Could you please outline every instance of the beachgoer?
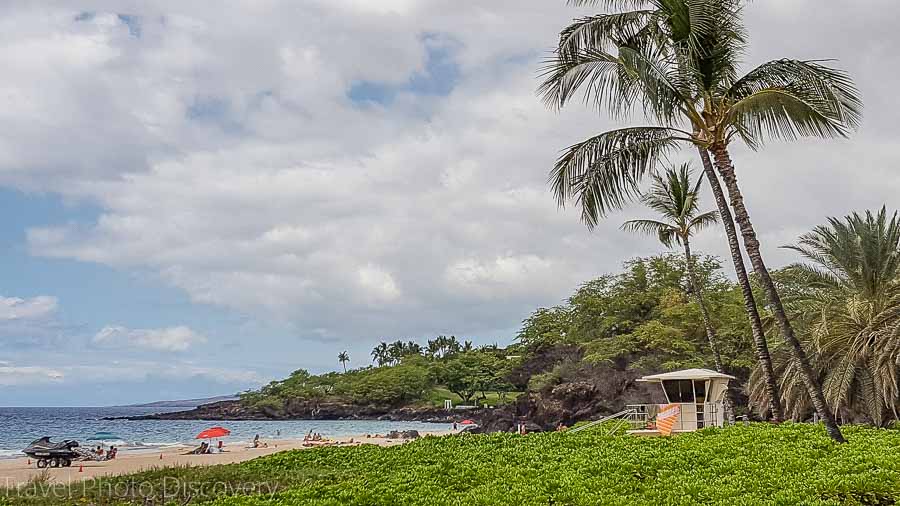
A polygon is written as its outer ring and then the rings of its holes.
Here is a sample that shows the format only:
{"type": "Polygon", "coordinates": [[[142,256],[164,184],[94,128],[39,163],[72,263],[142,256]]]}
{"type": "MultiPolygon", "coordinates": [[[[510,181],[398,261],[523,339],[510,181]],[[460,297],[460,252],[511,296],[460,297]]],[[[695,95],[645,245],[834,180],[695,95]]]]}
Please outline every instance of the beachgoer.
{"type": "Polygon", "coordinates": [[[259,434],[256,434],[253,440],[253,448],[259,448],[260,444],[259,438],[260,438],[259,434]]]}
{"type": "Polygon", "coordinates": [[[95,451],[96,454],[103,457],[104,451],[101,445],[98,445],[95,451]]]}
{"type": "Polygon", "coordinates": [[[454,431],[458,430],[458,426],[456,422],[454,422],[453,421],[452,428],[454,431]]]}
{"type": "Polygon", "coordinates": [[[217,446],[218,450],[220,453],[224,451],[224,445],[223,441],[219,440],[217,446]]]}
{"type": "Polygon", "coordinates": [[[108,460],[112,460],[116,458],[117,453],[118,449],[114,446],[111,446],[110,450],[107,452],[106,459],[108,460]]]}

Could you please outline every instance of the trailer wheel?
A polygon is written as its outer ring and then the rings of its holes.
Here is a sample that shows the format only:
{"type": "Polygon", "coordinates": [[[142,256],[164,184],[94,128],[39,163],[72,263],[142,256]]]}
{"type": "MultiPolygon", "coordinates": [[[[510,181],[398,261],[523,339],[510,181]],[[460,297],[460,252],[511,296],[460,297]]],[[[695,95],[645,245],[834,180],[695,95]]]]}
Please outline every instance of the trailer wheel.
{"type": "Polygon", "coordinates": [[[69,459],[63,459],[62,462],[62,467],[70,467],[72,463],[73,462],[69,459]]]}
{"type": "Polygon", "coordinates": [[[44,468],[48,467],[49,462],[45,459],[40,459],[36,462],[38,468],[44,468]]]}
{"type": "Polygon", "coordinates": [[[55,468],[60,467],[60,461],[58,458],[54,458],[50,460],[50,467],[55,468]]]}

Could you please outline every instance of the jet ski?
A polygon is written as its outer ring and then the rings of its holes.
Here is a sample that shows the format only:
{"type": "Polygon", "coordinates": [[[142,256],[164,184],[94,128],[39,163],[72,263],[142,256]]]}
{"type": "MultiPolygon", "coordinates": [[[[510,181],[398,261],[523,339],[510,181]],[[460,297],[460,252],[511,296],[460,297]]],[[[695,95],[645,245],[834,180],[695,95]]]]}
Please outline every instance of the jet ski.
{"type": "Polygon", "coordinates": [[[75,449],[79,446],[79,442],[72,440],[64,440],[60,442],[51,442],[49,437],[43,437],[34,441],[27,447],[22,452],[35,459],[38,468],[55,467],[67,467],[71,466],[72,460],[80,456],[75,449]]]}

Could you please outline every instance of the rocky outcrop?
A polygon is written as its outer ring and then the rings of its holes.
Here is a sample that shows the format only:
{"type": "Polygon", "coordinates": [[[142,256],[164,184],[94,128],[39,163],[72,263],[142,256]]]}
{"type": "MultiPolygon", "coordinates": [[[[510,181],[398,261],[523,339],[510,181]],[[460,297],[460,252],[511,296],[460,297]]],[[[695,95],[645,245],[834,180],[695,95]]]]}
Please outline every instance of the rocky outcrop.
{"type": "Polygon", "coordinates": [[[386,436],[387,439],[402,439],[407,440],[418,439],[420,436],[419,432],[415,430],[398,431],[394,430],[389,432],[386,436]]]}
{"type": "Polygon", "coordinates": [[[471,432],[514,432],[520,423],[525,423],[529,432],[553,430],[560,424],[570,426],[579,421],[595,419],[621,410],[628,403],[664,402],[658,389],[634,381],[638,373],[596,368],[581,368],[569,377],[538,392],[527,392],[519,396],[514,403],[495,408],[463,411],[411,406],[403,407],[388,407],[335,402],[290,401],[279,407],[248,407],[237,401],[225,401],[206,404],[192,410],[130,417],[124,419],[143,420],[149,419],[166,420],[340,420],[346,419],[431,422],[440,423],[458,422],[466,418],[474,420],[479,426],[471,432]]]}
{"type": "Polygon", "coordinates": [[[223,401],[203,405],[191,410],[144,415],[112,418],[113,419],[142,420],[214,420],[218,421],[235,420],[348,420],[356,419],[365,420],[416,421],[439,423],[451,423],[463,417],[476,416],[480,411],[463,413],[427,407],[412,407],[388,408],[370,405],[358,405],[343,403],[318,403],[306,401],[291,402],[280,408],[264,406],[260,407],[247,407],[239,401],[223,401]]]}

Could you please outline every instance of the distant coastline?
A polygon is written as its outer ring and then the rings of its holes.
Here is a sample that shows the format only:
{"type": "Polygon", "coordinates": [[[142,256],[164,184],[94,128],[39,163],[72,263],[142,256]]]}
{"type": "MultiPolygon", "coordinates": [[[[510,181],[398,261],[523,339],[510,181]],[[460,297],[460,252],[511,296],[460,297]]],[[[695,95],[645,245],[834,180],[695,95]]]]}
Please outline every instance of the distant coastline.
{"type": "Polygon", "coordinates": [[[209,404],[226,401],[236,401],[240,398],[236,395],[223,395],[214,397],[193,399],[173,400],[165,400],[146,403],[123,405],[110,406],[110,407],[147,408],[152,408],[156,407],[165,408],[189,408],[193,409],[205,404],[209,404]]]}

